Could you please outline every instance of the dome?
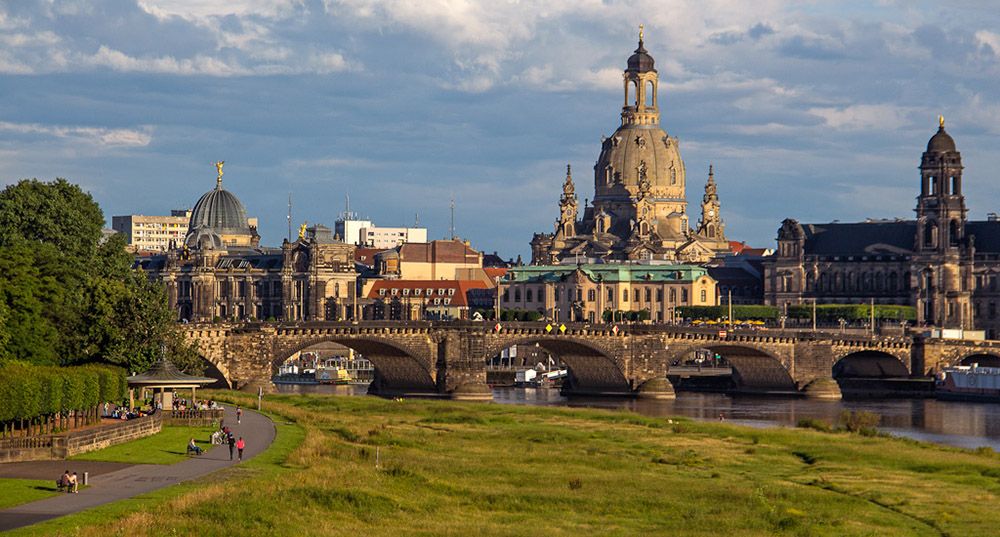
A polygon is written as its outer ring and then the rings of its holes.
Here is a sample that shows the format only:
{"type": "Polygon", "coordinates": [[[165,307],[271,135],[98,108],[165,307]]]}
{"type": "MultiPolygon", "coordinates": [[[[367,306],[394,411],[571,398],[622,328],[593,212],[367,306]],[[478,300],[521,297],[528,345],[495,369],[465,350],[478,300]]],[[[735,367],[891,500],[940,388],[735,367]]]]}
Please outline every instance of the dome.
{"type": "Polygon", "coordinates": [[[942,122],[942,124],[936,134],[931,137],[927,146],[927,152],[956,152],[956,145],[952,137],[946,132],[942,122]]]}
{"type": "Polygon", "coordinates": [[[639,44],[633,55],[629,57],[627,65],[627,71],[638,72],[642,72],[655,71],[654,66],[654,60],[644,48],[642,39],[640,39],[639,44]]]}
{"type": "Polygon", "coordinates": [[[612,198],[619,199],[634,197],[639,193],[643,179],[648,182],[652,196],[659,198],[681,199],[685,197],[685,171],[677,141],[656,125],[626,125],[621,127],[610,137],[605,139],[595,167],[595,200],[612,198]]]}
{"type": "Polygon", "coordinates": [[[210,228],[204,226],[200,226],[189,230],[185,238],[184,244],[189,248],[196,249],[223,249],[224,243],[220,235],[210,228]]]}
{"type": "Polygon", "coordinates": [[[238,198],[230,192],[222,188],[220,183],[216,188],[204,194],[195,205],[189,221],[189,231],[201,227],[209,228],[220,234],[251,234],[245,208],[238,198]]]}

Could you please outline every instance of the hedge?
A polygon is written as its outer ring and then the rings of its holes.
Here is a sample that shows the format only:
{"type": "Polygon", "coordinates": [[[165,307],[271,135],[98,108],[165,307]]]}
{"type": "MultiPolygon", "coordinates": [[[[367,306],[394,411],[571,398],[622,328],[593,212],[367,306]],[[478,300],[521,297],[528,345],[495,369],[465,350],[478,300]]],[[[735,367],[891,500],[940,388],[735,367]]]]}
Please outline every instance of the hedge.
{"type": "Polygon", "coordinates": [[[63,421],[71,412],[75,423],[82,419],[89,422],[97,418],[100,405],[105,402],[120,401],[127,396],[127,383],[124,369],[102,365],[90,365],[69,367],[37,366],[19,362],[10,362],[0,366],[0,423],[4,436],[14,429],[19,429],[27,433],[48,431],[66,425],[63,421]]]}
{"type": "MultiPolygon", "coordinates": [[[[863,304],[818,304],[816,308],[816,317],[819,322],[837,322],[841,319],[850,322],[869,320],[871,313],[871,306],[863,304]]],[[[779,321],[782,309],[776,306],[753,305],[732,305],[734,320],[746,320],[779,321]]],[[[687,319],[715,320],[727,318],[729,314],[729,307],[725,305],[717,306],[684,306],[676,308],[681,316],[687,319]]],[[[881,320],[912,321],[916,319],[916,310],[913,306],[891,305],[875,305],[875,318],[881,320]]],[[[788,306],[787,311],[788,317],[792,319],[811,319],[813,314],[813,304],[797,304],[788,306]]]]}

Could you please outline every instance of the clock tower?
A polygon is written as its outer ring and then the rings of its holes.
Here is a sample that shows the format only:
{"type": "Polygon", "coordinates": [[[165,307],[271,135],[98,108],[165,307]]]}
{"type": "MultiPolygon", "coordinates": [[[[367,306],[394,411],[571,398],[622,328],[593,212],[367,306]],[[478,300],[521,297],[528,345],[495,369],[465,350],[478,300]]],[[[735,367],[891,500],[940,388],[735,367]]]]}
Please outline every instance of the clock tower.
{"type": "Polygon", "coordinates": [[[701,207],[701,219],[698,225],[696,233],[701,239],[711,242],[727,243],[724,232],[725,224],[721,218],[719,198],[717,192],[717,186],[714,179],[714,170],[712,164],[709,167],[708,179],[706,184],[701,207]]]}

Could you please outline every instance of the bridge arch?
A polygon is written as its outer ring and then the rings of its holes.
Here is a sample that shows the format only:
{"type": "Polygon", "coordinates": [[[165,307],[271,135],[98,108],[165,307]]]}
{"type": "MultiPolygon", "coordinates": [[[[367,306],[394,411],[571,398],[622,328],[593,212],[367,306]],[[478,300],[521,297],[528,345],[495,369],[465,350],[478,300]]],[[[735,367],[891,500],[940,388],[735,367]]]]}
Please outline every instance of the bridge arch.
{"type": "Polygon", "coordinates": [[[568,378],[562,389],[565,393],[594,394],[615,394],[630,393],[632,388],[625,374],[622,361],[615,353],[589,341],[563,336],[539,335],[505,337],[487,347],[483,361],[493,358],[503,350],[516,345],[537,345],[554,356],[558,357],[568,368],[568,378]]]}
{"type": "Polygon", "coordinates": [[[305,339],[275,351],[271,361],[272,372],[295,354],[325,342],[332,342],[354,350],[371,362],[375,369],[375,378],[369,388],[369,393],[387,395],[416,392],[425,393],[436,393],[435,375],[429,355],[389,339],[376,336],[356,336],[346,335],[325,335],[305,339]]]}
{"type": "Polygon", "coordinates": [[[797,391],[797,385],[790,372],[783,361],[769,352],[752,346],[721,342],[686,348],[672,357],[670,363],[681,359],[691,352],[700,349],[704,349],[719,355],[727,361],[732,369],[734,382],[738,390],[778,392],[787,391],[797,391]]]}
{"type": "Polygon", "coordinates": [[[834,379],[845,378],[904,378],[910,376],[910,372],[905,362],[898,357],[888,352],[877,350],[866,349],[846,353],[837,358],[832,366],[832,375],[834,379]]]}
{"type": "Polygon", "coordinates": [[[959,360],[958,359],[957,365],[969,366],[975,363],[984,367],[1000,367],[1000,355],[981,351],[966,355],[959,360]]]}

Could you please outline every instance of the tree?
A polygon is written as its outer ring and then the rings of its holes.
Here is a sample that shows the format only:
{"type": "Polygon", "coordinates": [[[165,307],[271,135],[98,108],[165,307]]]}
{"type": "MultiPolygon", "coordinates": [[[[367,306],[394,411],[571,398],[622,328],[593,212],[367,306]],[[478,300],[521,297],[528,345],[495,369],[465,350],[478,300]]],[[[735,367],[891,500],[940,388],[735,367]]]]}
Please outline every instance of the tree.
{"type": "Polygon", "coordinates": [[[99,242],[104,221],[103,213],[92,197],[78,186],[61,179],[46,183],[33,179],[26,179],[4,189],[0,194],[0,248],[5,247],[14,241],[22,240],[53,245],[69,259],[87,266],[94,256],[94,248],[99,242]]]}
{"type": "Polygon", "coordinates": [[[37,250],[23,241],[15,241],[0,249],[0,301],[8,311],[4,328],[6,335],[2,355],[9,359],[18,359],[37,364],[55,364],[59,362],[58,348],[62,345],[56,326],[46,313],[61,310],[63,296],[55,280],[42,274],[37,262],[37,250]]]}

